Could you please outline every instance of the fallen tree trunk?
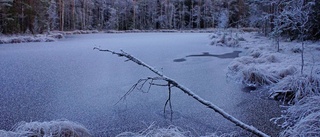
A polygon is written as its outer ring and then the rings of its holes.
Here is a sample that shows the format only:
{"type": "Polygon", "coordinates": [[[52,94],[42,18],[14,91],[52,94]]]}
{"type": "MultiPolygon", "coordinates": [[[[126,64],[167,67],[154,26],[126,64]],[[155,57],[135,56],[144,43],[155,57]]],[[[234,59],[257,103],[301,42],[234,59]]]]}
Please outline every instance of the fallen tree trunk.
{"type": "Polygon", "coordinates": [[[102,49],[95,47],[94,50],[96,49],[97,50],[111,53],[119,56],[120,57],[124,57],[133,62],[137,64],[147,68],[154,73],[160,77],[153,78],[151,79],[161,80],[165,81],[169,83],[169,87],[171,85],[179,89],[199,102],[204,105],[218,113],[228,120],[232,122],[237,126],[241,127],[241,128],[250,132],[258,136],[263,137],[270,137],[270,136],[254,127],[255,126],[248,125],[237,119],[231,115],[226,112],[222,109],[210,102],[203,99],[197,95],[189,89],[179,83],[173,79],[162,74],[157,70],[149,65],[143,62],[129,54],[121,50],[121,54],[120,52],[116,52],[109,50],[102,49]]]}

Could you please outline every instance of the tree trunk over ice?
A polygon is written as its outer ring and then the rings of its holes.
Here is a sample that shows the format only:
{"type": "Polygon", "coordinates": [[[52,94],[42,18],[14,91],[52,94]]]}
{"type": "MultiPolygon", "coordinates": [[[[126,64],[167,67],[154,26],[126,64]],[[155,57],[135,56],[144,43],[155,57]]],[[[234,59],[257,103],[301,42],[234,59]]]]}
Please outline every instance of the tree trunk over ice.
{"type": "Polygon", "coordinates": [[[100,51],[108,52],[112,54],[118,55],[120,57],[124,57],[131,61],[148,69],[160,77],[154,78],[151,79],[154,80],[161,80],[165,81],[169,83],[168,85],[174,87],[178,88],[186,94],[190,96],[197,101],[202,104],[218,113],[225,118],[233,123],[237,126],[241,127],[241,128],[250,132],[258,136],[263,137],[270,137],[270,136],[252,126],[248,125],[237,119],[231,115],[226,112],[222,109],[210,102],[205,100],[199,96],[197,95],[189,89],[179,83],[173,79],[164,75],[157,70],[151,66],[145,63],[129,54],[123,51],[119,52],[115,52],[110,50],[105,50],[95,47],[94,50],[96,49],[100,51]]]}

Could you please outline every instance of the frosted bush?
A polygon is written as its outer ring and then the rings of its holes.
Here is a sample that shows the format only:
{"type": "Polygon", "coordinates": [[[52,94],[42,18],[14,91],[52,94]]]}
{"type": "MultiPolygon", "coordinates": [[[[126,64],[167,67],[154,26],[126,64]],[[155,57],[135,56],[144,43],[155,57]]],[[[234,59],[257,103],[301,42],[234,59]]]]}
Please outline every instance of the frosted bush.
{"type": "Polygon", "coordinates": [[[225,33],[223,34],[219,37],[215,39],[213,37],[213,36],[212,34],[211,38],[215,40],[212,41],[211,44],[212,45],[227,47],[237,47],[241,46],[239,44],[239,40],[236,38],[231,36],[232,34],[229,35],[225,33]]]}
{"type": "Polygon", "coordinates": [[[306,75],[302,76],[298,75],[294,75],[292,76],[288,76],[283,79],[272,88],[270,89],[271,95],[272,97],[276,97],[276,99],[279,99],[287,101],[290,103],[294,103],[297,102],[304,97],[308,96],[319,95],[320,95],[320,78],[319,78],[315,76],[308,76],[306,75]]]}
{"type": "Polygon", "coordinates": [[[261,56],[262,52],[261,50],[257,49],[253,49],[249,50],[249,56],[251,56],[255,58],[259,58],[261,56]]]}
{"type": "Polygon", "coordinates": [[[303,99],[298,101],[295,105],[289,107],[285,110],[283,115],[282,116],[278,118],[274,118],[273,120],[285,129],[283,132],[281,132],[280,136],[286,136],[284,137],[291,136],[303,136],[307,137],[312,136],[317,137],[315,136],[320,136],[320,106],[319,108],[320,100],[320,96],[313,96],[311,97],[307,97],[303,99]],[[279,122],[282,121],[281,123],[279,122]]]}
{"type": "MultiPolygon", "coordinates": [[[[240,57],[231,62],[228,67],[228,71],[227,76],[248,86],[257,86],[270,85],[276,83],[280,80],[281,76],[279,75],[277,71],[270,71],[270,69],[265,68],[265,66],[259,64],[266,63],[271,63],[278,62],[278,60],[275,56],[271,55],[266,55],[266,56],[259,58],[255,58],[251,56],[246,56],[240,57]]],[[[280,73],[285,76],[285,72],[283,69],[284,72],[280,73]]]]}
{"type": "Polygon", "coordinates": [[[265,58],[266,62],[272,63],[276,63],[281,61],[277,58],[278,57],[272,54],[266,54],[268,55],[264,55],[260,58],[265,58]]]}
{"type": "Polygon", "coordinates": [[[242,77],[241,82],[246,85],[251,86],[260,86],[273,84],[278,82],[279,81],[279,77],[275,74],[267,71],[263,69],[259,69],[255,67],[248,67],[243,70],[242,71],[243,76],[242,77]]]}
{"type": "Polygon", "coordinates": [[[34,42],[51,42],[55,41],[55,38],[54,37],[50,35],[46,36],[47,35],[41,35],[40,34],[33,36],[34,35],[26,36],[14,36],[4,37],[0,38],[0,44],[19,43],[34,42]]]}
{"type": "Polygon", "coordinates": [[[0,131],[0,136],[3,137],[18,137],[16,136],[23,137],[73,137],[89,137],[91,136],[89,132],[84,126],[80,125],[80,124],[65,120],[57,120],[59,121],[41,122],[31,122],[29,123],[25,122],[21,122],[16,125],[15,126],[12,131],[0,131]]]}
{"type": "Polygon", "coordinates": [[[277,74],[278,72],[278,76],[280,76],[282,78],[287,77],[287,76],[296,74],[298,70],[297,68],[291,65],[287,67],[278,71],[277,74]]]}

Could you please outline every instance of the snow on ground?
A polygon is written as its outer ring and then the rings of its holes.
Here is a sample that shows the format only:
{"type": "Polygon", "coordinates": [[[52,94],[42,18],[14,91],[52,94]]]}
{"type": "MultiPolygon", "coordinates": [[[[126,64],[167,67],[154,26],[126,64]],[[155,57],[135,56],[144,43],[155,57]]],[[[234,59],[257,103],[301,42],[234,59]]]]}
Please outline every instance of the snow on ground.
{"type": "Polygon", "coordinates": [[[271,98],[277,99],[289,103],[281,117],[273,119],[285,129],[279,136],[319,136],[320,122],[319,120],[320,116],[319,101],[320,103],[320,42],[307,41],[305,45],[304,58],[304,67],[302,72],[301,69],[302,64],[301,53],[301,42],[294,41],[288,42],[284,40],[280,42],[280,51],[278,52],[274,42],[258,33],[247,33],[237,32],[232,34],[231,32],[223,32],[223,36],[218,32],[211,35],[212,45],[232,47],[242,47],[247,50],[242,57],[237,58],[232,61],[228,67],[228,77],[229,77],[247,86],[259,87],[263,87],[265,94],[269,94],[271,98]]]}

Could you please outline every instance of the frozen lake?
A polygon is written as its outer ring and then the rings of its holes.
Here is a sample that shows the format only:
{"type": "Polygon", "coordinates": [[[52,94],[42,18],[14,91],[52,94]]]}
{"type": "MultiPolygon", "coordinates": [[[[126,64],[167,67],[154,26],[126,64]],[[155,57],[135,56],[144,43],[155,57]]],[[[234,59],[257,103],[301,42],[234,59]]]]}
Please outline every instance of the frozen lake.
{"type": "Polygon", "coordinates": [[[51,43],[29,43],[0,45],[0,126],[0,130],[10,130],[13,125],[21,121],[48,121],[60,119],[66,119],[80,123],[89,129],[94,136],[114,136],[122,132],[129,131],[136,132],[145,129],[154,122],[156,126],[165,127],[172,125],[178,126],[196,136],[209,134],[218,131],[222,132],[243,131],[214,112],[203,106],[177,89],[173,90],[172,102],[174,112],[172,121],[165,119],[162,112],[167,96],[167,87],[152,87],[149,93],[134,92],[123,101],[116,104],[137,80],[155,75],[147,70],[131,62],[124,62],[125,59],[106,53],[93,50],[95,46],[104,49],[109,49],[117,51],[121,49],[133,55],[160,70],[166,75],[176,80],[207,100],[212,102],[237,118],[248,124],[252,125],[269,134],[275,136],[279,129],[268,120],[275,116],[279,116],[278,103],[274,101],[262,99],[257,95],[241,91],[241,87],[233,82],[227,82],[226,77],[227,66],[233,58],[224,57],[230,53],[237,53],[236,49],[208,46],[209,41],[208,33],[134,33],[129,34],[97,34],[69,36],[65,39],[51,43]]]}

